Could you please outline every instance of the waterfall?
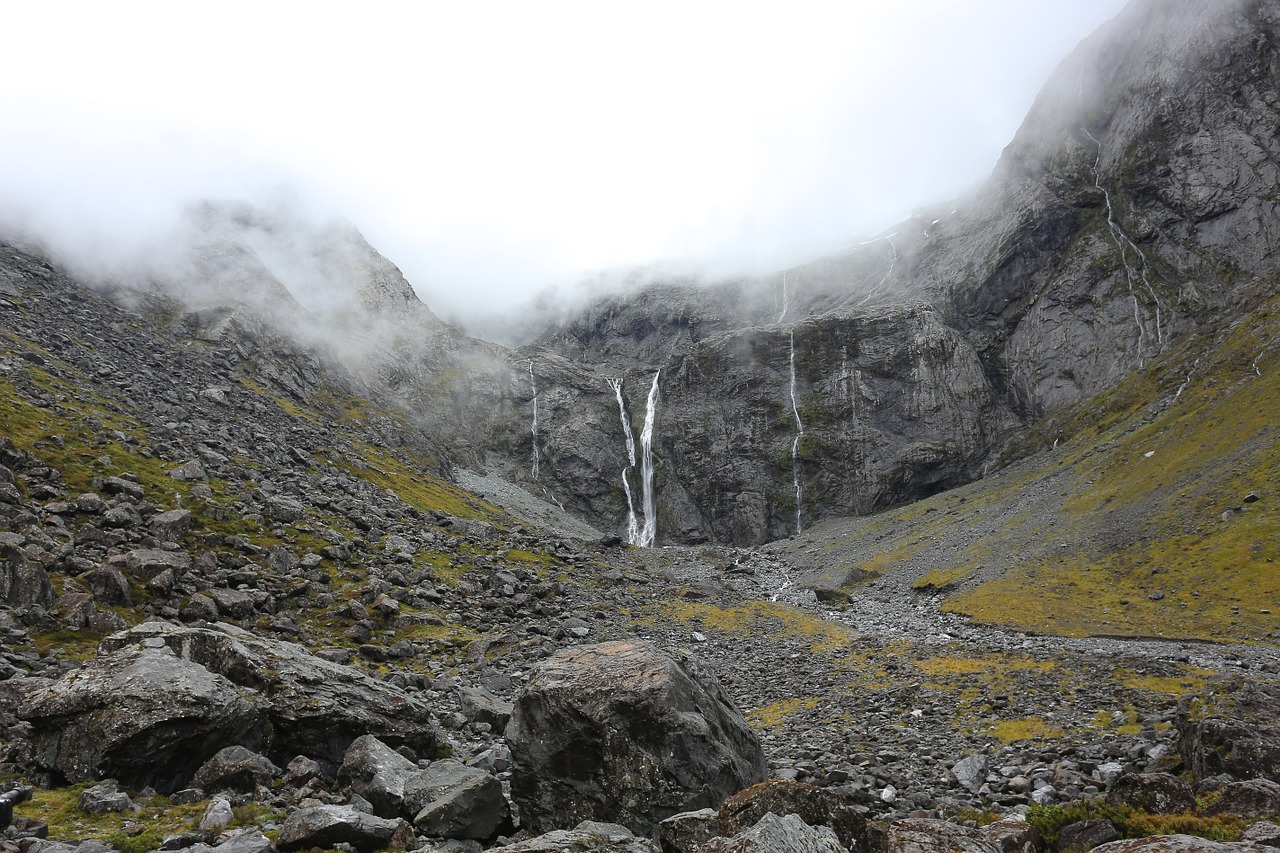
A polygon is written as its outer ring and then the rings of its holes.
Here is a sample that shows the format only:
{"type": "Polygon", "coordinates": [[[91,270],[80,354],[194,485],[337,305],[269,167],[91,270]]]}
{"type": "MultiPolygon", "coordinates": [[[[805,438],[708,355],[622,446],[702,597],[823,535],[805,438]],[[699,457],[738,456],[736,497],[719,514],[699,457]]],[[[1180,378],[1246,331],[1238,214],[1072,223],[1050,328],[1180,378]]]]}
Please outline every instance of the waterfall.
{"type": "Polygon", "coordinates": [[[657,524],[652,447],[653,430],[657,407],[660,370],[655,373],[647,400],[645,417],[640,440],[641,448],[642,498],[643,503],[644,525],[637,544],[643,547],[652,547],[656,539],[657,524]]]}
{"type": "Polygon", "coordinates": [[[795,344],[793,328],[790,334],[790,349],[789,356],[790,378],[790,397],[797,430],[794,437],[791,451],[796,508],[796,533],[803,532],[802,517],[802,486],[798,451],[804,435],[804,426],[798,408],[796,392],[795,344]]]}
{"type": "Polygon", "coordinates": [[[641,545],[642,533],[635,512],[632,493],[628,477],[628,471],[636,466],[635,439],[626,410],[622,392],[623,378],[608,379],[608,383],[614,391],[618,403],[621,422],[626,440],[628,466],[622,469],[621,477],[628,509],[627,524],[627,539],[630,544],[641,545]]]}
{"type": "Polygon", "coordinates": [[[528,372],[533,393],[532,402],[532,424],[531,428],[532,438],[532,465],[531,470],[532,478],[537,482],[540,472],[540,451],[538,443],[539,421],[538,398],[538,389],[534,373],[533,360],[528,359],[528,372]]]}
{"type": "Polygon", "coordinates": [[[1102,143],[1086,129],[1081,128],[1081,132],[1097,147],[1097,154],[1093,168],[1095,179],[1095,186],[1104,196],[1106,219],[1110,236],[1118,251],[1126,276],[1129,291],[1133,299],[1135,323],[1138,333],[1138,355],[1139,367],[1143,366],[1143,342],[1146,336],[1146,331],[1141,318],[1137,296],[1134,292],[1134,283],[1139,280],[1154,303],[1156,342],[1158,346],[1164,344],[1162,304],[1149,278],[1149,264],[1146,256],[1115,219],[1111,195],[1107,189],[1102,185],[1100,167],[1103,150],[1102,143]],[[1126,247],[1136,255],[1140,265],[1136,272],[1130,261],[1126,247]]]}
{"type": "Polygon", "coordinates": [[[782,305],[781,312],[776,323],[782,323],[788,312],[790,307],[790,303],[786,272],[782,273],[782,282],[781,286],[782,292],[782,305]]]}

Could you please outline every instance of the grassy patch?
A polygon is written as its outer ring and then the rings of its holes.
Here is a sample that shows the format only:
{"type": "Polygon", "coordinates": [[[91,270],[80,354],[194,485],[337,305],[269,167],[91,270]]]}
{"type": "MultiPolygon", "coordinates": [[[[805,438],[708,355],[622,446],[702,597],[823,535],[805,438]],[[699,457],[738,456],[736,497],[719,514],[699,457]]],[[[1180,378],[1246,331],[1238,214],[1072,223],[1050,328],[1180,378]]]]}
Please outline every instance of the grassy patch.
{"type": "Polygon", "coordinates": [[[1046,849],[1053,849],[1063,828],[1073,823],[1086,820],[1106,820],[1111,822],[1122,838],[1140,838],[1154,835],[1177,834],[1191,835],[1218,841],[1237,841],[1251,820],[1229,815],[1205,817],[1187,813],[1160,815],[1122,806],[1112,806],[1100,801],[1079,801],[1062,806],[1044,806],[1034,805],[1028,810],[1027,819],[1039,832],[1046,849]]]}
{"type": "Polygon", "coordinates": [[[749,710],[745,716],[749,723],[758,728],[774,728],[783,724],[790,717],[798,712],[815,708],[822,700],[818,697],[804,697],[783,699],[760,708],[749,710]]]}
{"type": "Polygon", "coordinates": [[[997,721],[988,728],[993,736],[1002,743],[1009,744],[1019,741],[1056,739],[1063,736],[1063,730],[1050,724],[1043,718],[1033,716],[1018,719],[997,721]]]}
{"type": "Polygon", "coordinates": [[[951,569],[940,569],[929,571],[912,583],[911,588],[918,591],[944,591],[950,589],[969,577],[972,573],[968,568],[953,568],[951,569]]]}
{"type": "Polygon", "coordinates": [[[1149,692],[1174,696],[1180,696],[1187,693],[1197,693],[1203,689],[1208,678],[1216,674],[1214,671],[1186,665],[1180,665],[1181,674],[1173,676],[1142,675],[1126,669],[1118,669],[1113,674],[1113,678],[1128,687],[1149,692]]]}
{"type": "Polygon", "coordinates": [[[86,814],[79,809],[79,795],[94,783],[83,783],[62,788],[34,790],[32,800],[18,806],[15,814],[49,823],[49,837],[60,839],[100,838],[122,853],[141,853],[158,848],[163,836],[196,830],[199,819],[208,805],[207,801],[183,805],[174,805],[164,796],[134,800],[142,809],[136,813],[111,813],[99,815],[86,814]]]}

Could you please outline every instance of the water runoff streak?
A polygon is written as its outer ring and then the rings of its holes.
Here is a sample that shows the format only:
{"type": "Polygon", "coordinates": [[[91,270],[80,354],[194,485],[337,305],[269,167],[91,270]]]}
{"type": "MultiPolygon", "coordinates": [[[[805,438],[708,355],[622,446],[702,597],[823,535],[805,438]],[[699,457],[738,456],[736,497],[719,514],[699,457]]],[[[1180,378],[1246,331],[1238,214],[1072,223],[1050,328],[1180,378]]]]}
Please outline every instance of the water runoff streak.
{"type": "Polygon", "coordinates": [[[533,480],[538,481],[540,472],[539,422],[538,397],[539,393],[533,366],[533,362],[531,358],[528,362],[528,372],[533,393],[532,402],[532,424],[531,428],[532,438],[532,459],[531,472],[533,480]]]}
{"type": "Polygon", "coordinates": [[[796,509],[796,533],[803,532],[802,517],[802,487],[798,451],[804,435],[804,426],[798,408],[796,393],[795,340],[793,328],[790,334],[789,342],[790,398],[797,431],[794,437],[791,451],[796,509]]]}
{"type": "Polygon", "coordinates": [[[629,470],[636,466],[635,438],[627,414],[622,392],[623,378],[608,379],[608,383],[614,391],[618,403],[621,422],[626,440],[628,465],[622,469],[621,476],[627,504],[627,539],[630,544],[640,545],[642,533],[635,512],[632,493],[628,477],[629,470]]]}

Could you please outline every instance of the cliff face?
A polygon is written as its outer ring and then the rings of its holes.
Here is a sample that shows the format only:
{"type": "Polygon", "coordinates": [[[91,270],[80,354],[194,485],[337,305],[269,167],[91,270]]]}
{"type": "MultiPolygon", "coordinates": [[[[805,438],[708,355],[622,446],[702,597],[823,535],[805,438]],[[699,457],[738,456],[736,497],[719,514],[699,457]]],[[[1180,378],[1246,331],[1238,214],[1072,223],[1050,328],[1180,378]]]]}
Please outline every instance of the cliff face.
{"type": "MultiPolygon", "coordinates": [[[[589,372],[632,374],[631,389],[661,368],[656,449],[660,540],[756,542],[778,537],[826,516],[864,513],[974,479],[1029,425],[1099,394],[1167,349],[1189,330],[1225,310],[1237,310],[1241,285],[1274,273],[1280,263],[1280,60],[1276,52],[1280,6],[1275,0],[1140,0],[1080,46],[1056,72],[982,190],[973,199],[921,215],[845,253],[762,279],[698,288],[673,284],[600,300],[539,342],[589,372]],[[794,407],[790,365],[795,357],[794,407]]],[[[540,437],[545,459],[572,458],[574,496],[590,482],[617,481],[624,437],[609,427],[612,400],[600,379],[600,392],[557,414],[570,424],[540,437]]],[[[598,524],[616,526],[626,511],[618,489],[605,488],[584,508],[598,524]]],[[[540,470],[554,480],[554,462],[540,470]]]]}

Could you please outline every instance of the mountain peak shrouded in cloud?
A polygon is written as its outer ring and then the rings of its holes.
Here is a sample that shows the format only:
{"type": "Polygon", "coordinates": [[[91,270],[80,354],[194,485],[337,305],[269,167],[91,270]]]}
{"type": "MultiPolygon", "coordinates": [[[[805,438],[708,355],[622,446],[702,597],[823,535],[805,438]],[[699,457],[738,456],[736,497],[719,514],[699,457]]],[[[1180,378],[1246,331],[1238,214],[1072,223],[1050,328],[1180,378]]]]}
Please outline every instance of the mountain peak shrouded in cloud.
{"type": "MultiPolygon", "coordinates": [[[[306,217],[347,220],[402,268],[420,297],[438,313],[467,321],[593,271],[672,260],[726,274],[759,274],[814,257],[978,183],[987,174],[1057,59],[1124,4],[1121,0],[1036,5],[1008,0],[916,0],[902,3],[797,4],[782,11],[725,4],[649,5],[641,12],[572,3],[377,8],[358,15],[222,4],[215,16],[196,9],[87,6],[72,16],[35,4],[10,12],[13,31],[26,34],[0,56],[0,106],[8,120],[0,144],[0,227],[39,238],[49,251],[112,277],[126,275],[180,224],[183,211],[202,199],[240,199],[266,210],[292,195],[306,217]]],[[[304,291],[321,299],[322,282],[304,291]]]]}

